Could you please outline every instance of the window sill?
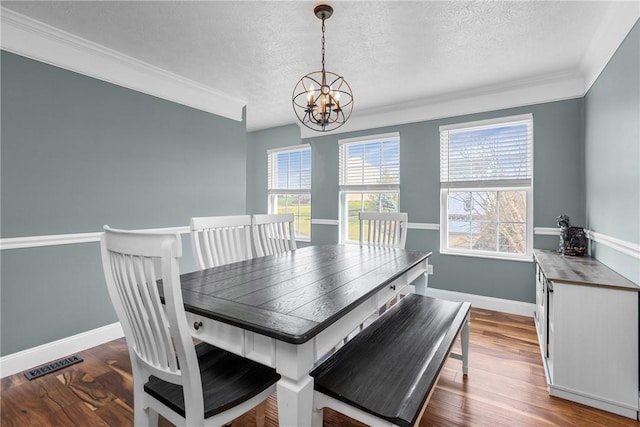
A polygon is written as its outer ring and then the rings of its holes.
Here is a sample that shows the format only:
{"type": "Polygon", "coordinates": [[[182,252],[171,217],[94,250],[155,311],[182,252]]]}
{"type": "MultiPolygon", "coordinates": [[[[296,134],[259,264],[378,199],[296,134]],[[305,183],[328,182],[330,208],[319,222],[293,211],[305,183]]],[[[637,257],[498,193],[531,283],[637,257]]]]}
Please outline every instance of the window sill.
{"type": "Polygon", "coordinates": [[[527,262],[533,262],[533,254],[521,255],[517,255],[499,254],[487,252],[480,252],[474,253],[458,251],[447,249],[441,249],[440,252],[441,255],[445,255],[462,256],[467,257],[489,259],[510,261],[527,262]]]}

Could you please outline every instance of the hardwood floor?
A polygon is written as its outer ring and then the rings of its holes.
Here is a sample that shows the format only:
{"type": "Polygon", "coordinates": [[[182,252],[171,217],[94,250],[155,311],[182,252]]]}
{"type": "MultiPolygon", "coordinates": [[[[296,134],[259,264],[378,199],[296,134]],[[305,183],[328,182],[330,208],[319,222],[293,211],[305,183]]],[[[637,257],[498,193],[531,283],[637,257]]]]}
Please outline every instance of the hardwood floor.
{"type": "MultiPolygon", "coordinates": [[[[420,423],[421,427],[432,426],[640,426],[639,422],[557,398],[548,396],[533,320],[528,318],[472,308],[470,344],[470,369],[468,378],[462,377],[460,361],[449,358],[444,367],[435,391],[420,423]]],[[[128,353],[124,338],[79,353],[85,361],[29,382],[21,373],[1,380],[1,426],[120,426],[132,425],[133,416],[132,383],[128,353]]],[[[325,410],[325,426],[339,427],[363,426],[358,422],[330,410],[325,410]]],[[[277,427],[277,405],[275,396],[271,396],[267,405],[265,426],[277,427]]],[[[233,421],[233,427],[255,426],[255,415],[253,411],[233,421]]],[[[459,341],[453,349],[459,351],[459,341]]]]}

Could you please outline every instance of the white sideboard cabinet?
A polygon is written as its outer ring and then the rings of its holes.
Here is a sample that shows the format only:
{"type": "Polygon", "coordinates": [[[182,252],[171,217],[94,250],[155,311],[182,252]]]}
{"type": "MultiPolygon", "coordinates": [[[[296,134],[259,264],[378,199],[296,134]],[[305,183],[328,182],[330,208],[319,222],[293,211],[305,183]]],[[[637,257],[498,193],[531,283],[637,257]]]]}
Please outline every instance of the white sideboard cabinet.
{"type": "Polygon", "coordinates": [[[535,250],[534,255],[536,266],[536,306],[535,321],[550,395],[556,396],[635,419],[639,419],[640,404],[639,335],[639,317],[640,287],[592,258],[564,256],[551,251],[535,250]]]}

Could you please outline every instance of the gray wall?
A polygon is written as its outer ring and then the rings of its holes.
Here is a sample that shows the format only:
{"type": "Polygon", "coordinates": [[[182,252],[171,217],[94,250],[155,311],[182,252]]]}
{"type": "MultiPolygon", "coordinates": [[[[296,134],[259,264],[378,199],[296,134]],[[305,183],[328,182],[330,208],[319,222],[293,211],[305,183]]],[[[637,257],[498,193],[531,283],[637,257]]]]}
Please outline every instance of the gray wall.
{"type": "MultiPolygon", "coordinates": [[[[246,134],[245,123],[229,120],[4,52],[1,58],[1,232],[2,238],[99,231],[104,223],[123,228],[149,228],[187,225],[190,216],[265,212],[267,208],[266,185],[266,149],[308,143],[312,145],[313,166],[312,211],[313,219],[338,219],[338,139],[397,131],[401,134],[401,210],[408,212],[411,222],[439,223],[439,154],[438,129],[439,125],[531,112],[534,116],[534,227],[555,227],[556,215],[569,214],[573,224],[634,243],[640,243],[640,88],[639,31],[637,23],[585,98],[330,136],[320,136],[301,141],[298,126],[292,125],[246,134]]],[[[2,356],[116,322],[105,288],[97,242],[71,245],[1,251],[0,327],[2,356]]],[[[534,302],[533,269],[531,263],[439,255],[438,231],[410,230],[406,247],[413,250],[432,251],[435,274],[430,280],[431,287],[529,302],[534,302]]],[[[600,245],[592,246],[594,256],[639,284],[640,277],[639,261],[600,245]]],[[[317,244],[338,242],[338,226],[315,224],[312,229],[312,242],[317,244]]],[[[188,236],[184,236],[183,272],[194,269],[188,236]]],[[[535,236],[534,247],[555,248],[559,239],[553,236],[535,236]]]]}
{"type": "MultiPolygon", "coordinates": [[[[640,22],[636,24],[585,97],[586,209],[588,228],[599,233],[640,245],[640,22]]],[[[636,259],[597,243],[592,245],[592,254],[601,261],[640,285],[640,262],[636,259]]]]}
{"type": "MultiPolygon", "coordinates": [[[[311,143],[313,160],[312,183],[312,219],[338,219],[338,139],[392,132],[400,132],[401,184],[400,209],[409,214],[410,222],[425,223],[439,223],[439,125],[528,113],[534,113],[534,227],[556,227],[556,217],[561,214],[568,214],[576,225],[585,223],[584,202],[583,98],[525,107],[348,133],[307,138],[301,142],[311,143]]],[[[494,260],[439,254],[439,231],[409,230],[407,249],[433,252],[434,276],[430,277],[430,287],[527,302],[535,302],[533,263],[501,260],[494,260]]],[[[338,241],[338,227],[333,225],[316,225],[312,226],[312,244],[334,243],[338,241]]],[[[264,157],[264,146],[272,135],[263,132],[251,134],[249,151],[258,150],[263,153],[249,153],[255,158],[264,157]]],[[[558,238],[537,236],[534,243],[537,248],[557,248],[558,238]]],[[[248,174],[250,183],[261,183],[252,174],[255,168],[249,167],[248,174]]],[[[298,139],[291,144],[299,144],[298,139]]],[[[261,196],[266,202],[266,195],[261,196]]]]}
{"type": "MultiPolygon", "coordinates": [[[[150,228],[188,225],[191,216],[245,213],[246,173],[246,123],[223,118],[2,51],[1,60],[1,154],[1,233],[3,238],[101,231],[103,224],[121,228],[150,228]]],[[[117,320],[106,291],[97,243],[1,251],[1,354],[5,355],[103,326],[117,320]]],[[[181,265],[182,272],[195,269],[187,234],[183,239],[184,259],[181,265]]]]}

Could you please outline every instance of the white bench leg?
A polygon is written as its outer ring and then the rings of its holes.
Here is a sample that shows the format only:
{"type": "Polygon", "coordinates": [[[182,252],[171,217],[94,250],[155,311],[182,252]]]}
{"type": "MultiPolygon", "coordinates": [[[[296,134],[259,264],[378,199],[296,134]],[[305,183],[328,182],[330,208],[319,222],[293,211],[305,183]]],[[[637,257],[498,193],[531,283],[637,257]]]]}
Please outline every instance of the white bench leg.
{"type": "Polygon", "coordinates": [[[469,346],[470,324],[470,316],[468,313],[461,331],[461,340],[462,360],[462,364],[463,374],[465,377],[468,373],[468,360],[469,346]]]}

